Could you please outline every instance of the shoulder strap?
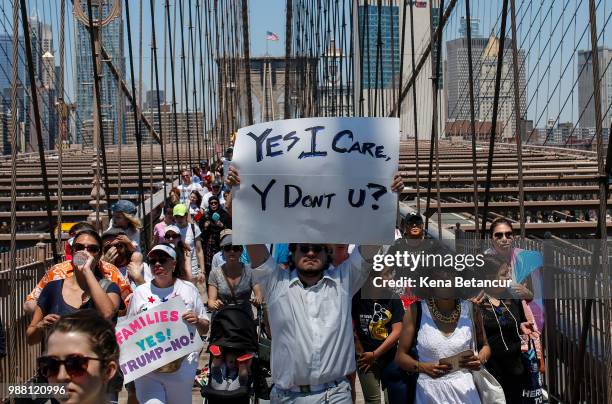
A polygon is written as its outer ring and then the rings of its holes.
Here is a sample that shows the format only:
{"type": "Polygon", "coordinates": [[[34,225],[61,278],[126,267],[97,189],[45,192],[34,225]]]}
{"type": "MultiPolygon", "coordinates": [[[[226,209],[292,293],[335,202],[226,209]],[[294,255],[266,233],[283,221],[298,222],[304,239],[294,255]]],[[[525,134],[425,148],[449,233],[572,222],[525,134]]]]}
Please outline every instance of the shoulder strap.
{"type": "MultiPolygon", "coordinates": [[[[416,319],[415,330],[412,345],[411,347],[411,351],[416,358],[416,354],[417,355],[416,351],[417,339],[419,330],[421,325],[423,309],[422,306],[422,301],[420,300],[417,300],[411,304],[415,304],[416,314],[416,319]]],[[[407,308],[411,310],[411,307],[407,308]]]]}
{"type": "Polygon", "coordinates": [[[112,283],[111,281],[104,277],[101,277],[98,282],[100,286],[104,292],[107,292],[112,283]]]}
{"type": "Polygon", "coordinates": [[[472,338],[472,342],[471,342],[473,350],[477,353],[478,351],[477,335],[475,319],[474,318],[474,314],[477,306],[473,303],[471,302],[470,301],[468,305],[469,309],[469,316],[471,324],[472,338]]]}
{"type": "Polygon", "coordinates": [[[195,244],[196,238],[195,226],[193,222],[190,223],[190,224],[192,232],[194,242],[195,244]]]}

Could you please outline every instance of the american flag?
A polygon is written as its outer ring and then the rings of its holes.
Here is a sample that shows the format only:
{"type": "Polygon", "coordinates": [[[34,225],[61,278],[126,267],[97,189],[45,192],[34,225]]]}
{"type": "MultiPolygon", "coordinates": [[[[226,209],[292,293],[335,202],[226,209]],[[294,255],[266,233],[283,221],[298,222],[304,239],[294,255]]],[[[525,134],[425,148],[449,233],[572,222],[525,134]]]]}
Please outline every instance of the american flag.
{"type": "Polygon", "coordinates": [[[427,7],[427,2],[425,1],[415,1],[414,3],[417,8],[423,8],[427,7]]]}
{"type": "Polygon", "coordinates": [[[275,33],[270,31],[267,31],[266,34],[266,40],[274,41],[278,41],[279,40],[279,36],[275,33]]]}

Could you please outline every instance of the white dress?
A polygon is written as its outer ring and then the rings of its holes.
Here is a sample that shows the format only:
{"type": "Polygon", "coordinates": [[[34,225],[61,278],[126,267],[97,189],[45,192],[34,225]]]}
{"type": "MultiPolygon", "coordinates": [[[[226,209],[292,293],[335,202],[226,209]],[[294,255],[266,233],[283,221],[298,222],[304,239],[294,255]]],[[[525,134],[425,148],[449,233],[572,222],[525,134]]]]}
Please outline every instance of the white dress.
{"type": "MultiPolygon", "coordinates": [[[[422,317],[417,339],[417,350],[420,362],[432,362],[437,363],[442,358],[449,357],[472,348],[472,332],[470,312],[471,306],[468,301],[462,301],[460,317],[456,328],[450,336],[446,336],[439,331],[432,317],[426,302],[422,302],[422,317]]],[[[450,373],[433,380],[428,374],[420,373],[418,378],[416,392],[416,403],[456,404],[477,404],[481,402],[470,371],[463,369],[450,373]]]]}

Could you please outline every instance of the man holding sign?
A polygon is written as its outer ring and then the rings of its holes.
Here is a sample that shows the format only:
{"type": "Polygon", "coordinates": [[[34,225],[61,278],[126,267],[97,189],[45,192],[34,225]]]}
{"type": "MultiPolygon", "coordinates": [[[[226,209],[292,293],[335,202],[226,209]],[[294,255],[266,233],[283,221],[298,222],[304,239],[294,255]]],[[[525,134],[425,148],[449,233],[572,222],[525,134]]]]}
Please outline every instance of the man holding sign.
{"type": "Polygon", "coordinates": [[[337,267],[331,267],[331,252],[323,241],[332,243],[365,242],[379,244],[393,240],[396,197],[387,192],[386,184],[392,192],[399,192],[403,187],[400,175],[396,174],[399,131],[383,133],[375,129],[397,127],[397,120],[388,120],[356,118],[322,119],[311,118],[262,124],[240,129],[234,156],[235,166],[248,172],[243,181],[235,168],[231,166],[227,178],[228,186],[240,185],[234,201],[234,226],[237,242],[246,244],[256,280],[262,287],[269,311],[272,340],[272,376],[275,386],[271,394],[271,402],[317,402],[352,403],[350,386],[345,376],[355,371],[353,332],[351,317],[351,299],[367,279],[373,257],[379,250],[379,245],[362,245],[354,250],[350,257],[337,267]],[[282,270],[270,256],[264,242],[290,241],[291,262],[289,271],[282,270]],[[241,209],[250,210],[249,220],[266,213],[272,207],[271,226],[258,224],[259,235],[244,221],[241,209]],[[304,190],[323,190],[340,189],[346,186],[348,202],[335,202],[339,192],[317,192],[316,204],[312,192],[307,199],[304,190]],[[365,188],[357,189],[364,178],[367,184],[384,188],[365,205],[365,188]],[[370,228],[364,228],[343,220],[363,221],[370,228]],[[283,184],[284,190],[276,194],[272,191],[276,183],[283,184]],[[277,158],[278,170],[265,158],[277,158]],[[306,144],[306,151],[295,150],[297,144],[306,144]],[[305,134],[297,135],[299,125],[304,126],[305,134]],[[281,139],[291,142],[281,150],[281,139]],[[333,166],[347,171],[327,171],[333,166]],[[346,157],[352,152],[357,153],[355,158],[346,157]],[[302,193],[296,199],[298,187],[302,193]],[[295,172],[300,166],[305,171],[295,172]]]}

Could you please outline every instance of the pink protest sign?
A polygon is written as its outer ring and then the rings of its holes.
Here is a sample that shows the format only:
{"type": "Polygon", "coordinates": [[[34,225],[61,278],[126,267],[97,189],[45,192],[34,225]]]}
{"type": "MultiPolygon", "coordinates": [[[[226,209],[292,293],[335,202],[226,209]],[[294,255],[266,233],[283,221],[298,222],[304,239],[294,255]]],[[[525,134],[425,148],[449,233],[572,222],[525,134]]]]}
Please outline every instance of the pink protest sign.
{"type": "Polygon", "coordinates": [[[124,383],[130,382],[190,353],[202,349],[203,343],[196,329],[182,320],[182,314],[187,310],[181,298],[173,298],[135,316],[125,317],[118,322],[115,329],[117,342],[120,348],[120,356],[119,365],[124,375],[124,383]]]}

